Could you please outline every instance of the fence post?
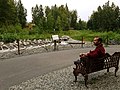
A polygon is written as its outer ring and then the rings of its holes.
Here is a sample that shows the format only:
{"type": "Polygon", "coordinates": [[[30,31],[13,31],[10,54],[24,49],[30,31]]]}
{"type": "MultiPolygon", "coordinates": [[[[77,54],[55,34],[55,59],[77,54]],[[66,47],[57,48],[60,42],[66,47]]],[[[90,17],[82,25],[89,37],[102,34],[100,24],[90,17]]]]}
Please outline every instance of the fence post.
{"type": "Polygon", "coordinates": [[[18,53],[20,56],[20,50],[19,39],[17,39],[18,49],[18,53]]]}
{"type": "Polygon", "coordinates": [[[58,42],[55,40],[54,41],[54,51],[56,51],[57,45],[56,43],[58,42]]]}
{"type": "Polygon", "coordinates": [[[81,48],[83,48],[83,42],[84,44],[83,39],[83,35],[82,37],[82,41],[81,48]]]}

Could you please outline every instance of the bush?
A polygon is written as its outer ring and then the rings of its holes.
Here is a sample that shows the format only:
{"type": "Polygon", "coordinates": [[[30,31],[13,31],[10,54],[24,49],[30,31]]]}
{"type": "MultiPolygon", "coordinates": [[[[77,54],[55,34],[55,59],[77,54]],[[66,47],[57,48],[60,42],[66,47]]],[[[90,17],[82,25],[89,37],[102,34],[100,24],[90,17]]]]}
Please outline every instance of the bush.
{"type": "Polygon", "coordinates": [[[3,34],[3,41],[6,43],[12,42],[16,40],[16,38],[17,40],[16,35],[8,33],[4,33],[6,34],[3,34]]]}

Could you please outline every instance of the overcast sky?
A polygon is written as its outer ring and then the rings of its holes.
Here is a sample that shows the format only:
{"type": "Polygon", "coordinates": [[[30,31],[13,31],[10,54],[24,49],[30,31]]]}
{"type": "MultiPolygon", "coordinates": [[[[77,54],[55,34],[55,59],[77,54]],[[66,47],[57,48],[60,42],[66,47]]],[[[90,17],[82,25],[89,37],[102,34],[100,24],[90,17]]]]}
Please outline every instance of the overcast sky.
{"type": "MultiPolygon", "coordinates": [[[[50,7],[55,5],[56,4],[58,6],[62,5],[66,5],[66,3],[67,3],[69,10],[77,10],[78,16],[79,17],[83,20],[86,21],[88,20],[88,16],[89,18],[93,12],[94,11],[96,11],[98,6],[103,6],[108,0],[25,0],[21,0],[24,7],[25,8],[27,9],[27,20],[29,23],[32,19],[31,12],[31,8],[36,6],[36,4],[41,5],[42,5],[44,9],[45,6],[49,6],[50,7]]],[[[110,2],[110,5],[113,1],[114,3],[114,4],[120,7],[120,0],[109,0],[110,2]]]]}

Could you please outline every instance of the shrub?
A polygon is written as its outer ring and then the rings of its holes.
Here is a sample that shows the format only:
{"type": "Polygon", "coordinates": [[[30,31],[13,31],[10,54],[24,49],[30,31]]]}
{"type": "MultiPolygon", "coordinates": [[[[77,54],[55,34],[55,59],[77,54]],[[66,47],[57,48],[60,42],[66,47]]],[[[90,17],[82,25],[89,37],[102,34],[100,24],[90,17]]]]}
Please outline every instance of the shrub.
{"type": "Polygon", "coordinates": [[[16,40],[17,39],[15,34],[14,34],[7,33],[3,34],[3,41],[6,43],[12,42],[16,40]]]}

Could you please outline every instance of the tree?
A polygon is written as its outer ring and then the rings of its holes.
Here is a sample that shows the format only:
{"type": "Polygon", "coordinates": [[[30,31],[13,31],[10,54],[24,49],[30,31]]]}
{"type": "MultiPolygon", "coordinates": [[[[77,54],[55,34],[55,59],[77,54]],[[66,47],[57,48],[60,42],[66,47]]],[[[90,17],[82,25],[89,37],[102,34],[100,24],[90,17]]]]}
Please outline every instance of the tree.
{"type": "Polygon", "coordinates": [[[32,12],[33,24],[34,22],[36,26],[37,25],[39,28],[41,33],[42,32],[44,31],[44,25],[45,21],[44,23],[45,19],[42,5],[38,6],[37,4],[34,9],[34,7],[32,7],[32,12]]]}
{"type": "MultiPolygon", "coordinates": [[[[50,32],[54,30],[57,31],[69,30],[70,28],[70,27],[74,29],[77,29],[77,12],[76,10],[70,11],[69,10],[67,4],[65,5],[67,6],[62,5],[59,7],[57,7],[56,3],[53,7],[52,5],[51,8],[47,6],[45,7],[45,11],[42,6],[41,4],[40,7],[37,5],[34,7],[32,7],[32,13],[33,21],[35,24],[36,25],[41,29],[39,30],[49,31],[47,32],[51,31],[50,32]]],[[[85,24],[80,24],[83,25],[85,24]]]]}
{"type": "Polygon", "coordinates": [[[61,20],[59,15],[56,22],[56,30],[61,31],[62,31],[61,20]]]}
{"type": "Polygon", "coordinates": [[[71,12],[71,22],[70,26],[74,29],[76,29],[77,19],[77,11],[75,10],[71,12]]]}
{"type": "Polygon", "coordinates": [[[37,4],[35,7],[32,7],[32,20],[33,18],[32,22],[37,25],[38,23],[38,17],[39,9],[37,4]]]}
{"type": "Polygon", "coordinates": [[[54,18],[51,12],[48,14],[47,21],[47,29],[50,31],[48,32],[52,32],[54,28],[54,18]]]}
{"type": "Polygon", "coordinates": [[[6,25],[7,26],[13,24],[11,25],[16,25],[14,24],[18,23],[17,12],[16,6],[14,0],[0,0],[0,25],[6,25]]]}
{"type": "Polygon", "coordinates": [[[81,20],[80,18],[79,21],[77,23],[76,29],[79,30],[87,29],[87,23],[86,22],[81,20]]]}
{"type": "Polygon", "coordinates": [[[17,14],[19,21],[19,22],[21,25],[23,29],[26,25],[26,22],[27,10],[24,8],[22,2],[21,4],[21,0],[19,0],[17,4],[17,14]]]}
{"type": "Polygon", "coordinates": [[[119,26],[119,22],[120,18],[119,20],[120,14],[119,8],[117,5],[116,7],[114,3],[112,3],[111,7],[108,0],[107,4],[106,2],[102,7],[99,6],[97,10],[98,11],[94,11],[87,23],[88,28],[90,29],[102,31],[104,30],[109,31],[113,31],[120,28],[119,26]]]}

